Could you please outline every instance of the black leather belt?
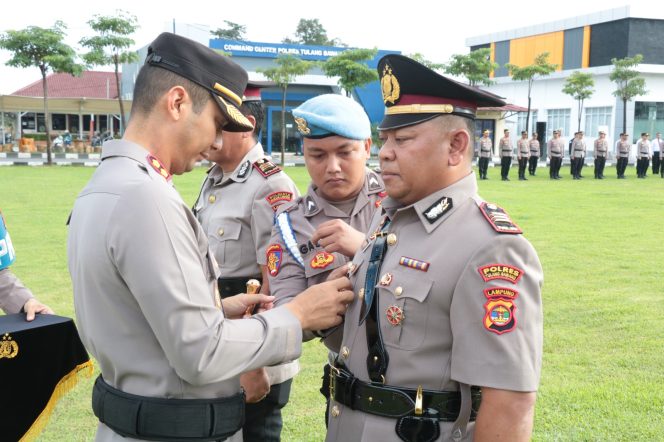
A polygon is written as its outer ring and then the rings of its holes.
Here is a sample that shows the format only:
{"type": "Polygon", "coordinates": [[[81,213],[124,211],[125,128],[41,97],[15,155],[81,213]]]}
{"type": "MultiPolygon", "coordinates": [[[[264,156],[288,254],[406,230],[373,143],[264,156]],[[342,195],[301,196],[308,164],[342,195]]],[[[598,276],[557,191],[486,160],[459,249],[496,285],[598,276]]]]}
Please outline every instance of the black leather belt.
{"type": "Polygon", "coordinates": [[[262,278],[250,277],[224,278],[219,277],[218,280],[218,286],[221,298],[225,298],[231,296],[233,296],[239,293],[246,293],[246,282],[250,279],[255,279],[262,283],[262,278]]]}
{"type": "MultiPolygon", "coordinates": [[[[419,390],[400,388],[361,381],[342,367],[331,367],[330,378],[330,396],[336,401],[353,409],[383,417],[396,418],[419,415],[447,422],[454,422],[459,415],[461,404],[461,394],[457,391],[441,391],[419,390]]],[[[471,421],[475,420],[481,401],[481,388],[472,386],[471,390],[472,404],[471,421]]]]}
{"type": "Polygon", "coordinates": [[[243,392],[230,397],[211,399],[178,399],[156,398],[133,395],[111,387],[99,376],[94,385],[92,397],[92,409],[99,420],[121,436],[145,440],[166,441],[217,441],[226,439],[241,429],[244,423],[245,397],[243,392]]]}

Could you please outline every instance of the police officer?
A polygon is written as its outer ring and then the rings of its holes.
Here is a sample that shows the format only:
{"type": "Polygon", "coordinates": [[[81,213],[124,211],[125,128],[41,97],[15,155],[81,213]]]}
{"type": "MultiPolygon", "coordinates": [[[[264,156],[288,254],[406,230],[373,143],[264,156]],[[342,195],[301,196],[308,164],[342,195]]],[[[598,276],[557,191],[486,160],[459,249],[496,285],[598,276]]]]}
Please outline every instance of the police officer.
{"type": "Polygon", "coordinates": [[[487,174],[488,164],[492,155],[492,142],[489,130],[484,130],[483,135],[480,139],[479,144],[479,154],[478,167],[479,171],[480,179],[484,180],[488,179],[487,174]]]}
{"type": "Polygon", "coordinates": [[[619,179],[625,179],[625,172],[628,162],[631,144],[628,140],[628,133],[620,133],[620,139],[616,143],[617,168],[616,166],[618,180],[619,179]]]}
{"type": "Polygon", "coordinates": [[[0,211],[0,307],[6,314],[13,314],[21,312],[26,314],[26,321],[32,321],[36,314],[53,314],[53,312],[48,306],[43,304],[36,299],[30,290],[23,285],[19,278],[14,275],[9,268],[16,258],[15,251],[2,214],[0,211]]]}
{"type": "Polygon", "coordinates": [[[645,179],[647,176],[647,172],[649,165],[651,155],[650,148],[650,141],[648,140],[649,134],[645,132],[641,134],[641,138],[637,144],[637,178],[645,179]]]}
{"type": "Polygon", "coordinates": [[[379,157],[388,197],[383,202],[383,211],[374,218],[367,240],[353,260],[351,281],[358,296],[345,315],[343,339],[330,388],[332,395],[327,441],[387,440],[420,441],[509,439],[526,441],[531,434],[534,403],[539,380],[542,348],[541,267],[535,251],[503,209],[478,197],[477,184],[471,168],[475,112],[478,106],[503,106],[503,101],[494,96],[449,79],[402,55],[386,55],[378,63],[386,114],[379,127],[382,146],[379,157]]]}
{"type": "MultiPolygon", "coordinates": [[[[265,156],[259,138],[264,119],[264,107],[260,97],[260,87],[268,84],[250,83],[245,91],[240,111],[254,126],[253,131],[239,132],[222,131],[222,145],[213,144],[208,154],[208,160],[215,163],[208,171],[197,201],[194,207],[194,212],[208,236],[210,247],[220,267],[219,290],[222,298],[245,292],[248,280],[254,279],[262,283],[261,293],[269,294],[265,256],[271,233],[275,212],[280,205],[291,200],[299,194],[294,182],[265,156]]],[[[281,366],[262,368],[243,374],[240,379],[247,397],[246,416],[243,432],[244,441],[279,441],[282,425],[281,409],[286,405],[292,381],[288,376],[289,370],[298,370],[296,361],[281,366]]]]}
{"type": "Polygon", "coordinates": [[[295,359],[300,355],[302,330],[327,328],[340,322],[346,304],[354,298],[344,277],[309,289],[285,306],[242,319],[244,313],[258,303],[267,304],[274,299],[261,294],[244,294],[220,300],[217,284],[218,269],[200,224],[172,185],[171,176],[189,171],[206,156],[211,145],[221,143],[221,131],[247,132],[254,127],[239,109],[248,74],[228,58],[196,42],[165,32],[149,45],[147,59],[136,80],[131,118],[122,140],[108,141],[103,147],[101,164],[76,200],[70,218],[68,242],[68,263],[72,278],[77,321],[85,347],[98,361],[101,371],[93,389],[92,406],[100,420],[96,441],[165,440],[240,440],[244,414],[244,398],[238,377],[242,372],[295,359]]]}
{"type": "Polygon", "coordinates": [[[564,154],[564,143],[560,137],[560,130],[554,130],[552,139],[549,140],[547,147],[550,166],[550,179],[554,179],[557,180],[561,179],[560,174],[560,170],[564,154]]]}
{"type": "Polygon", "coordinates": [[[521,131],[521,139],[518,140],[517,145],[517,154],[519,169],[518,168],[519,176],[519,180],[528,180],[525,176],[526,168],[528,163],[528,159],[530,150],[529,144],[528,135],[526,131],[521,131]]]}
{"type": "Polygon", "coordinates": [[[504,136],[500,139],[499,146],[499,150],[501,161],[501,176],[503,181],[509,181],[509,173],[512,161],[513,151],[509,134],[509,129],[504,129],[504,136]]]}
{"type": "Polygon", "coordinates": [[[656,138],[652,141],[651,145],[652,149],[652,169],[654,176],[660,173],[661,154],[664,150],[664,141],[661,137],[661,132],[656,132],[656,138]]]}
{"type": "Polygon", "coordinates": [[[575,133],[574,139],[572,143],[572,159],[571,157],[572,165],[572,173],[573,179],[577,180],[583,178],[581,175],[581,171],[586,153],[586,145],[583,139],[583,133],[584,132],[580,131],[575,133]]]}
{"type": "Polygon", "coordinates": [[[608,149],[608,142],[606,139],[606,133],[603,131],[599,131],[599,135],[594,144],[594,164],[595,166],[594,171],[595,179],[604,179],[603,173],[605,165],[608,149]]]}
{"type": "Polygon", "coordinates": [[[533,132],[532,137],[529,142],[529,175],[535,176],[538,162],[541,155],[541,150],[537,132],[533,132]]]}

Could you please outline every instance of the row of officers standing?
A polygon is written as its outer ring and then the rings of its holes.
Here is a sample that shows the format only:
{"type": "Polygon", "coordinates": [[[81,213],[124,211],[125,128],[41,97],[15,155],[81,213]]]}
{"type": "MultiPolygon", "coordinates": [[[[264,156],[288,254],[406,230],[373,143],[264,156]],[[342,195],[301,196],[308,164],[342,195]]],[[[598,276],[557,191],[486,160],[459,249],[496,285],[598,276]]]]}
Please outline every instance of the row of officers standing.
{"type": "MultiPolygon", "coordinates": [[[[659,131],[651,142],[649,133],[642,133],[640,138],[636,145],[636,164],[637,178],[643,179],[647,177],[648,169],[652,160],[652,173],[664,177],[664,167],[661,167],[661,156],[664,151],[664,141],[659,131]]],[[[525,173],[527,168],[530,176],[534,177],[542,152],[537,132],[533,132],[530,140],[526,131],[521,131],[521,137],[517,142],[518,180],[527,180],[525,173]]],[[[569,141],[570,172],[574,180],[583,178],[581,172],[584,166],[588,148],[584,138],[584,131],[575,132],[574,138],[569,141]]],[[[560,171],[565,153],[565,142],[561,139],[559,130],[554,130],[552,139],[548,141],[547,146],[550,179],[555,180],[561,179],[560,171]]],[[[609,144],[604,131],[599,131],[598,137],[594,142],[594,179],[604,179],[604,170],[609,151],[609,144]]],[[[493,145],[490,135],[490,131],[485,130],[479,141],[477,150],[479,175],[480,179],[486,180],[488,166],[493,154],[493,145]]],[[[504,129],[504,135],[500,140],[498,149],[501,165],[501,177],[503,181],[509,181],[509,174],[514,154],[509,129],[504,129]]],[[[615,144],[617,179],[625,179],[625,171],[627,167],[632,146],[627,133],[621,133],[620,138],[615,144]]]]}

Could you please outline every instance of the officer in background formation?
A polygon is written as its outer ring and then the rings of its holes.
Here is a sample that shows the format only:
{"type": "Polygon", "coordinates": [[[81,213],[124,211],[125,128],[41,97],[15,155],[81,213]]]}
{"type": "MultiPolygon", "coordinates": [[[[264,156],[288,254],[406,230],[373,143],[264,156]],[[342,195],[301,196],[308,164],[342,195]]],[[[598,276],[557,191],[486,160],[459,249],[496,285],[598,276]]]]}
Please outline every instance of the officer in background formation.
{"type": "Polygon", "coordinates": [[[492,142],[489,130],[484,130],[483,135],[480,139],[479,144],[479,150],[478,157],[479,155],[478,166],[480,178],[482,181],[487,179],[487,171],[489,162],[492,156],[492,142]]]}
{"type": "Polygon", "coordinates": [[[603,131],[599,131],[599,135],[594,144],[594,175],[595,179],[604,179],[603,171],[605,166],[608,149],[608,142],[606,139],[606,133],[603,131]]]}
{"type": "Polygon", "coordinates": [[[628,140],[628,133],[620,133],[620,139],[616,143],[616,151],[617,163],[616,167],[618,179],[625,179],[625,171],[627,167],[628,163],[631,144],[628,140]]]}
{"type": "Polygon", "coordinates": [[[481,200],[472,168],[474,122],[477,106],[500,106],[505,103],[493,95],[453,81],[404,56],[391,54],[382,58],[378,65],[386,114],[379,127],[382,146],[379,156],[388,197],[383,202],[383,211],[375,216],[365,242],[353,260],[350,272],[357,297],[345,315],[342,346],[332,372],[330,417],[326,441],[367,441],[528,440],[531,434],[535,400],[540,376],[542,348],[541,267],[536,252],[501,207],[481,200]]]}
{"type": "MultiPolygon", "coordinates": [[[[270,239],[275,212],[280,205],[298,197],[299,193],[293,181],[266,157],[259,139],[265,113],[260,97],[260,84],[250,83],[245,91],[240,111],[254,126],[253,130],[242,132],[223,132],[221,145],[212,144],[207,159],[215,164],[209,169],[193,211],[207,234],[211,249],[220,267],[219,290],[222,299],[246,291],[247,280],[254,279],[262,283],[260,293],[269,294],[265,253],[270,239]]],[[[282,427],[281,409],[287,404],[293,375],[298,369],[297,360],[283,365],[258,369],[242,374],[240,381],[245,391],[247,403],[243,436],[244,441],[279,441],[282,427]]]]}
{"type": "MultiPolygon", "coordinates": [[[[307,194],[280,207],[277,213],[271,240],[266,252],[271,294],[276,297],[275,302],[277,306],[290,302],[295,294],[327,278],[331,271],[349,262],[362,243],[374,213],[378,210],[385,195],[383,182],[378,174],[366,168],[371,146],[371,124],[363,108],[352,99],[336,94],[324,94],[306,101],[292,112],[299,131],[302,135],[305,164],[311,179],[307,194]]],[[[324,333],[326,345],[339,338],[339,334],[327,337],[329,331],[324,333]]],[[[314,335],[305,333],[305,340],[313,339],[314,335]]]]}
{"type": "MultiPolygon", "coordinates": [[[[660,165],[662,157],[661,152],[664,152],[664,141],[661,137],[661,133],[657,131],[656,138],[651,142],[652,152],[652,172],[655,176],[660,173],[660,165]]],[[[664,174],[661,175],[664,177],[664,174]]]]}
{"type": "Polygon", "coordinates": [[[499,153],[501,160],[501,173],[502,181],[509,181],[509,173],[511,165],[513,154],[513,150],[509,134],[509,129],[504,129],[504,136],[500,139],[499,146],[499,153]]]}
{"type": "Polygon", "coordinates": [[[245,371],[293,360],[300,355],[302,330],[316,330],[337,325],[353,296],[345,277],[306,290],[283,308],[275,308],[242,320],[245,311],[259,303],[269,303],[273,299],[262,294],[240,295],[220,300],[217,284],[218,268],[200,224],[172,185],[172,175],[185,173],[206,156],[210,146],[220,144],[222,131],[245,132],[253,130],[253,124],[239,111],[248,74],[230,59],[194,41],[165,32],[149,45],[147,59],[136,80],[132,111],[123,139],[104,143],[101,162],[75,202],[70,218],[68,241],[68,264],[72,279],[77,322],[85,347],[98,361],[101,372],[93,388],[92,409],[100,420],[96,441],[171,440],[241,440],[245,403],[239,377],[245,371]]]}
{"type": "Polygon", "coordinates": [[[650,147],[649,134],[645,132],[641,134],[641,138],[637,144],[637,178],[644,179],[647,177],[647,172],[649,165],[651,154],[650,147]]]}
{"type": "Polygon", "coordinates": [[[16,256],[12,241],[6,226],[2,213],[0,211],[0,308],[7,314],[25,313],[27,322],[34,320],[36,314],[52,314],[54,313],[48,306],[43,304],[36,299],[30,290],[23,285],[19,278],[14,275],[9,268],[16,260],[16,256]]]}
{"type": "Polygon", "coordinates": [[[528,168],[530,176],[535,176],[538,162],[541,155],[541,150],[540,143],[538,139],[538,133],[533,131],[532,136],[529,142],[529,164],[528,168]]]}
{"type": "Polygon", "coordinates": [[[528,180],[525,176],[526,168],[528,163],[528,159],[530,151],[530,141],[528,140],[528,136],[527,131],[521,131],[521,139],[518,140],[517,145],[518,171],[519,180],[528,180]]]}
{"type": "Polygon", "coordinates": [[[550,166],[550,179],[554,179],[557,180],[561,179],[560,175],[560,171],[564,154],[564,143],[560,137],[560,130],[554,130],[552,139],[550,139],[547,145],[548,154],[550,166]]]}
{"type": "Polygon", "coordinates": [[[572,159],[571,157],[572,165],[572,173],[573,179],[577,180],[583,178],[581,172],[585,158],[586,154],[586,144],[583,138],[584,132],[580,131],[575,133],[575,137],[572,143],[572,159]]]}

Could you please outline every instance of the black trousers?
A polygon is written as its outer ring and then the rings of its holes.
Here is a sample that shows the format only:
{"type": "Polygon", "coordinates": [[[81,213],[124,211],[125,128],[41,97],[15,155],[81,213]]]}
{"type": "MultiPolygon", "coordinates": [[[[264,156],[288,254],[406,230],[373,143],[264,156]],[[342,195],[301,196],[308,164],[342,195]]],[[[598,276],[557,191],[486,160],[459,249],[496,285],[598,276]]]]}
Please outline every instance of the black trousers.
{"type": "Polygon", "coordinates": [[[264,441],[277,442],[281,441],[281,432],[283,424],[281,410],[288,403],[292,382],[292,378],[280,384],[272,385],[269,393],[266,398],[255,404],[246,404],[245,409],[245,423],[243,429],[243,440],[246,442],[260,442],[264,441]]]}
{"type": "Polygon", "coordinates": [[[628,162],[628,158],[624,157],[619,157],[617,161],[617,176],[620,177],[624,177],[624,175],[628,162]]]}
{"type": "Polygon", "coordinates": [[[534,156],[530,156],[528,160],[528,164],[529,164],[528,168],[529,174],[534,176],[536,172],[538,160],[539,160],[539,157],[534,156]]]}
{"type": "Polygon", "coordinates": [[[502,157],[501,160],[501,177],[504,179],[508,178],[510,168],[512,159],[511,155],[507,157],[502,157]]]}
{"type": "Polygon", "coordinates": [[[583,158],[573,158],[571,161],[571,170],[572,176],[576,178],[580,177],[582,165],[583,163],[583,158]]]}
{"type": "Polygon", "coordinates": [[[523,156],[518,160],[518,171],[519,179],[521,179],[525,178],[525,173],[528,162],[528,158],[523,156]]]}
{"type": "Polygon", "coordinates": [[[562,157],[551,157],[550,162],[550,177],[553,178],[557,178],[561,175],[559,175],[562,163],[562,157]]]}
{"type": "Polygon", "coordinates": [[[603,178],[603,173],[605,165],[606,159],[606,157],[596,157],[594,161],[595,168],[594,170],[595,178],[603,178]]]}
{"type": "Polygon", "coordinates": [[[660,152],[653,152],[652,163],[652,173],[656,175],[660,173],[660,162],[661,164],[660,152]]]}
{"type": "Polygon", "coordinates": [[[637,161],[637,176],[640,177],[645,177],[647,173],[647,171],[649,164],[649,158],[645,157],[647,158],[639,158],[637,161]]]}
{"type": "Polygon", "coordinates": [[[489,160],[489,158],[487,157],[480,157],[478,161],[478,165],[480,178],[486,178],[489,160]]]}

